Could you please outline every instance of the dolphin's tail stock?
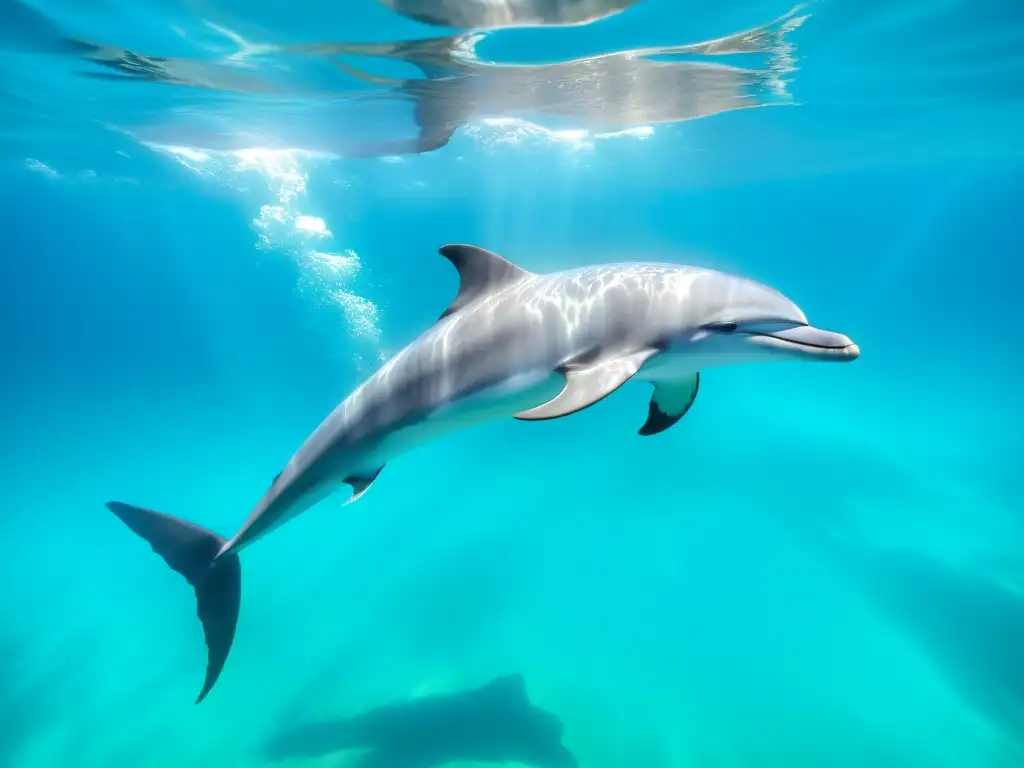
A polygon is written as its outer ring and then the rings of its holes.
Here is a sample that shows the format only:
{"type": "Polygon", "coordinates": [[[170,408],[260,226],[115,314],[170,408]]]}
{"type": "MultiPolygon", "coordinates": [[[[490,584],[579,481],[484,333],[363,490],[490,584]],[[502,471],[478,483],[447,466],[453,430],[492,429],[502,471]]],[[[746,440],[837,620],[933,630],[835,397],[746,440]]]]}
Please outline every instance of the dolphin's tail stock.
{"type": "Polygon", "coordinates": [[[202,624],[208,651],[208,659],[205,680],[196,702],[202,701],[212,688],[221,672],[231,647],[238,619],[241,591],[241,571],[238,555],[230,552],[219,556],[226,539],[197,525],[158,512],[117,502],[108,502],[106,506],[134,532],[148,542],[154,551],[191,584],[195,592],[199,618],[202,624]]]}

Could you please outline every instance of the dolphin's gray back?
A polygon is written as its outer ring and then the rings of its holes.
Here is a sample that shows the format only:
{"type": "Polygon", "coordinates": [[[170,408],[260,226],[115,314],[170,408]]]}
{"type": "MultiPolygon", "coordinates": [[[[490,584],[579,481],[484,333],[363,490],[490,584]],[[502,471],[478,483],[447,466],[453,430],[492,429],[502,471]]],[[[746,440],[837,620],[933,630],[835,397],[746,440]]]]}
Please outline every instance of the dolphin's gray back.
{"type": "MultiPolygon", "coordinates": [[[[564,383],[555,373],[562,365],[627,354],[666,344],[679,329],[720,320],[719,313],[745,305],[747,298],[763,307],[766,295],[777,295],[764,286],[742,278],[700,268],[636,263],[598,266],[546,275],[527,274],[445,315],[358,387],[313,431],[272,484],[228,547],[236,551],[324,498],[353,478],[366,488],[390,457],[457,424],[479,419],[485,409],[487,418],[507,417],[539,405],[556,396],[564,383]],[[442,411],[449,408],[459,412],[457,420],[443,418],[442,411]]],[[[789,301],[778,293],[779,310],[793,308],[789,301]]]]}

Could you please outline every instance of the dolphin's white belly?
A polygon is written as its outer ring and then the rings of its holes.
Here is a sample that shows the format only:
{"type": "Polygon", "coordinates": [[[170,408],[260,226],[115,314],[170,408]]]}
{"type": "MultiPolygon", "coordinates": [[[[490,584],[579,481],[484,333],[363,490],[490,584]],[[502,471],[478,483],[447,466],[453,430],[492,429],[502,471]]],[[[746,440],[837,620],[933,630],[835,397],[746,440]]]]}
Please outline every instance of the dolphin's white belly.
{"type": "Polygon", "coordinates": [[[458,430],[476,424],[508,418],[519,412],[546,402],[558,394],[564,386],[564,379],[548,368],[514,375],[495,385],[442,405],[434,410],[426,419],[393,432],[380,442],[368,460],[369,465],[380,466],[394,456],[458,430]]]}

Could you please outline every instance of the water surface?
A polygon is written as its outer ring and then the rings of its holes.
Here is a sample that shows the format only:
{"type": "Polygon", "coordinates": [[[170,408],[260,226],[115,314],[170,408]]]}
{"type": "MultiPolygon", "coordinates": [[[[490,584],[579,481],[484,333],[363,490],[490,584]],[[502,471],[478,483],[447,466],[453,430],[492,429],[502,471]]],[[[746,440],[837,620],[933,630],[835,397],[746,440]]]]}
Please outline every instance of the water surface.
{"type": "Polygon", "coordinates": [[[1024,11],[1018,2],[699,2],[644,1],[587,25],[468,30],[422,24],[379,3],[0,0],[0,197],[6,234],[0,262],[5,503],[0,536],[0,762],[13,767],[355,765],[347,754],[271,763],[264,747],[278,733],[416,697],[474,689],[501,675],[522,674],[531,703],[563,721],[565,745],[586,768],[996,767],[1020,765],[1020,664],[1000,639],[1019,624],[1022,416],[1018,354],[1024,11]],[[435,250],[446,242],[477,242],[536,272],[633,258],[721,267],[764,281],[791,296],[814,323],[850,334],[864,353],[853,366],[750,365],[706,373],[696,405],[681,423],[658,438],[637,438],[650,391],[638,383],[571,419],[481,426],[401,456],[355,506],[332,498],[245,553],[245,586],[236,646],[214,693],[194,708],[206,655],[188,586],[101,506],[111,497],[134,501],[231,533],[302,439],[351,388],[431,323],[455,295],[455,274],[435,250]]]}

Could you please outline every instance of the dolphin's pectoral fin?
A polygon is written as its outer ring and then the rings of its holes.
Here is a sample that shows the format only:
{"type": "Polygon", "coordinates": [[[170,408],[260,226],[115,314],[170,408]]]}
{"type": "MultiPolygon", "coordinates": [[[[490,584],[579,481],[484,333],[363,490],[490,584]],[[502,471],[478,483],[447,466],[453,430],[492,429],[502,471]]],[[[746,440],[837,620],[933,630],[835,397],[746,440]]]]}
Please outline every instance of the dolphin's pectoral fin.
{"type": "Polygon", "coordinates": [[[439,319],[444,318],[485,295],[494,292],[531,274],[505,259],[499,255],[476,246],[463,244],[448,244],[439,249],[440,254],[449,260],[458,271],[460,282],[459,290],[455,298],[439,319]]]}
{"type": "Polygon", "coordinates": [[[626,355],[611,357],[600,357],[589,363],[570,363],[558,371],[566,378],[566,385],[555,398],[537,407],[515,414],[515,418],[523,420],[542,420],[558,418],[577,412],[595,403],[610,394],[631,378],[652,355],[656,354],[658,350],[653,348],[645,348],[626,355]]]}
{"type": "Polygon", "coordinates": [[[429,91],[418,96],[414,113],[419,132],[416,152],[421,153],[433,151],[446,145],[450,140],[455,130],[466,121],[465,117],[453,111],[451,102],[439,99],[436,94],[429,91]]]}
{"type": "Polygon", "coordinates": [[[344,481],[352,487],[353,491],[352,495],[346,503],[352,503],[362,496],[369,488],[373,483],[384,467],[384,465],[370,473],[346,477],[344,481]]]}
{"type": "Polygon", "coordinates": [[[670,428],[686,414],[695,400],[699,387],[699,372],[682,378],[655,382],[654,392],[650,401],[648,417],[643,426],[639,429],[638,434],[646,436],[657,434],[670,428]]]}
{"type": "Polygon", "coordinates": [[[416,154],[431,152],[446,146],[451,139],[458,125],[440,125],[438,126],[431,126],[422,128],[417,139],[415,150],[416,154]]]}

